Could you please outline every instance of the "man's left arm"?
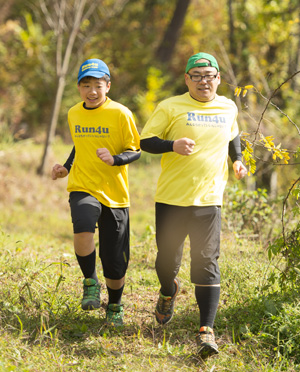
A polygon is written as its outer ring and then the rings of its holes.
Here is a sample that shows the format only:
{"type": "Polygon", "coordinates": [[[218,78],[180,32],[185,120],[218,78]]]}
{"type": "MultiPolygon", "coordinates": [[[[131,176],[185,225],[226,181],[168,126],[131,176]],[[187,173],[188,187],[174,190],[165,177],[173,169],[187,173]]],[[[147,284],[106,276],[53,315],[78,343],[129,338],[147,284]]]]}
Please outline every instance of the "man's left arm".
{"type": "Polygon", "coordinates": [[[247,173],[247,169],[246,168],[243,164],[241,160],[242,160],[242,154],[241,149],[240,138],[238,134],[233,140],[229,142],[229,155],[231,159],[233,164],[233,168],[235,175],[235,177],[239,180],[243,178],[247,173]]]}

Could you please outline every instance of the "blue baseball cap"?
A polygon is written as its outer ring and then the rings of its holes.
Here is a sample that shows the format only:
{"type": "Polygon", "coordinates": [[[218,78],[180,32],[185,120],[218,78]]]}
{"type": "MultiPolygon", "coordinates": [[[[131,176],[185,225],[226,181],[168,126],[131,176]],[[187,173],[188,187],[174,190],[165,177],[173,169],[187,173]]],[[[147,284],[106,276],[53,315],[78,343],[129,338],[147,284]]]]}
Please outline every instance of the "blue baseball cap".
{"type": "Polygon", "coordinates": [[[78,77],[78,85],[80,81],[83,77],[89,76],[99,78],[103,77],[106,73],[110,78],[110,73],[108,67],[102,60],[98,59],[88,59],[81,65],[79,70],[78,77]]]}

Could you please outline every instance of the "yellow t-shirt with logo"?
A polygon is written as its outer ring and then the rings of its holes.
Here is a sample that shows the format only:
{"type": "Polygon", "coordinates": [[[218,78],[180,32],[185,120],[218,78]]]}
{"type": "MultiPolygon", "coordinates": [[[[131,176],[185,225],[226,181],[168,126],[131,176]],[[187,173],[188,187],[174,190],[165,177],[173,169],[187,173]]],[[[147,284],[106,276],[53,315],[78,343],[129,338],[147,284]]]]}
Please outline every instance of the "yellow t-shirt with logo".
{"type": "Polygon", "coordinates": [[[180,155],[174,152],[167,152],[162,155],[161,163],[162,171],[159,178],[155,198],[155,202],[181,206],[203,206],[222,205],[223,194],[228,176],[228,167],[227,163],[229,142],[238,135],[237,108],[233,101],[223,96],[216,95],[215,99],[209,102],[200,102],[192,98],[188,92],[183,95],[172,97],[161,102],[147,122],[141,134],[141,140],[155,136],[165,140],[175,140],[185,137],[195,140],[195,146],[192,154],[188,156],[180,155]]]}
{"type": "Polygon", "coordinates": [[[83,107],[83,102],[78,103],[69,110],[68,115],[68,121],[72,137],[75,147],[75,156],[73,164],[70,171],[67,189],[69,192],[76,191],[81,191],[89,193],[106,206],[113,208],[123,208],[129,206],[128,173],[128,165],[116,166],[110,166],[101,161],[96,154],[97,148],[107,148],[111,155],[116,155],[128,150],[136,151],[140,148],[139,137],[131,111],[124,106],[108,98],[102,106],[92,110],[88,110],[83,107]]]}

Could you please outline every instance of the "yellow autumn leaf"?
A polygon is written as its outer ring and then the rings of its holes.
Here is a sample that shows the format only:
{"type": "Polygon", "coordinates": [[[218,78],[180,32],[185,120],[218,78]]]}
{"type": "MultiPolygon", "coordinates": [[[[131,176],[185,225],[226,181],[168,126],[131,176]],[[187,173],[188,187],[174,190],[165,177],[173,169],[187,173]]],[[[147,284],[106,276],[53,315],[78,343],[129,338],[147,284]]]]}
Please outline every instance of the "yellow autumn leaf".
{"type": "Polygon", "coordinates": [[[273,140],[274,138],[274,136],[266,136],[265,139],[269,141],[269,140],[273,140]]]}
{"type": "Polygon", "coordinates": [[[248,151],[252,153],[253,151],[253,149],[249,143],[246,143],[246,147],[248,151]]]}
{"type": "Polygon", "coordinates": [[[246,89],[250,89],[254,87],[253,85],[247,85],[243,88],[246,89]]]}
{"type": "Polygon", "coordinates": [[[236,94],[238,98],[240,94],[242,90],[242,88],[241,87],[238,87],[237,94],[236,94]]]}

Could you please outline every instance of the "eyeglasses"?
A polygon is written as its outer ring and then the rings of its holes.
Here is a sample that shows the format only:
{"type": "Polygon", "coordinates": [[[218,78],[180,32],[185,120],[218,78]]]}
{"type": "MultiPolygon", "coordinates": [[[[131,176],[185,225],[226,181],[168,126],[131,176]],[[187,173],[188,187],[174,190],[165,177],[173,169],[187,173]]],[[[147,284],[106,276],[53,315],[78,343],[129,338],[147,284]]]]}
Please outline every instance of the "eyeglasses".
{"type": "Polygon", "coordinates": [[[188,73],[188,74],[190,78],[193,82],[201,82],[203,79],[207,81],[208,82],[215,80],[218,74],[214,75],[192,75],[188,73]]]}

